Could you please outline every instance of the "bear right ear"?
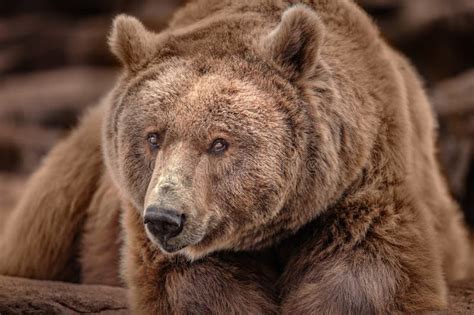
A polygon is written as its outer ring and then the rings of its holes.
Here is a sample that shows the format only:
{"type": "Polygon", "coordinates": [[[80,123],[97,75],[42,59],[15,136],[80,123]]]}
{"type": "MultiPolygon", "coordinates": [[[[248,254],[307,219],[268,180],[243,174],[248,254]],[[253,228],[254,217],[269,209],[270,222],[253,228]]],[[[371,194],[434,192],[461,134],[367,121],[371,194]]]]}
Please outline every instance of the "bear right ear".
{"type": "Polygon", "coordinates": [[[156,34],[147,30],[139,20],[133,17],[126,15],[119,15],[114,20],[112,30],[110,34],[108,42],[111,50],[126,68],[132,71],[136,71],[151,58],[154,52],[155,40],[156,34]]]}
{"type": "Polygon", "coordinates": [[[264,52],[271,60],[290,72],[290,79],[296,80],[312,72],[317,62],[319,56],[319,52],[323,41],[325,28],[323,24],[315,11],[304,5],[296,5],[286,10],[283,14],[280,22],[272,32],[263,39],[263,46],[264,52]]]}

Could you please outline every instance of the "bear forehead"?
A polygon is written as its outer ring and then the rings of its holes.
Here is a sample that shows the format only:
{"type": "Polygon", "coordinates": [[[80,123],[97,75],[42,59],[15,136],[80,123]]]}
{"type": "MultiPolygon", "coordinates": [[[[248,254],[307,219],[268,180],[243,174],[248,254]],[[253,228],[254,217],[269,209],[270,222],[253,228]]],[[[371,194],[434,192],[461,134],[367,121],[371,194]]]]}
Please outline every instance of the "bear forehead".
{"type": "Polygon", "coordinates": [[[123,102],[132,103],[133,114],[146,116],[153,121],[165,120],[169,123],[173,121],[180,124],[185,128],[204,121],[220,121],[229,124],[242,120],[263,126],[271,121],[275,121],[279,116],[274,106],[274,97],[254,84],[234,75],[231,71],[214,72],[203,74],[190,68],[185,61],[172,67],[164,66],[145,75],[130,89],[123,102]]]}

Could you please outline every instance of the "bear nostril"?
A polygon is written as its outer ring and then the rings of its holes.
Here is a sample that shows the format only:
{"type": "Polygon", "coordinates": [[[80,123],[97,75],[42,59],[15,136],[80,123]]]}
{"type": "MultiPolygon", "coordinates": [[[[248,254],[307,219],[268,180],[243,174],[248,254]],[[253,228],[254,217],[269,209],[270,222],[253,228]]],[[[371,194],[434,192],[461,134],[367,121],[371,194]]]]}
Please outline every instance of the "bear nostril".
{"type": "Polygon", "coordinates": [[[185,216],[179,212],[173,209],[159,208],[152,206],[146,209],[144,217],[144,223],[148,228],[150,232],[161,239],[167,240],[168,239],[179,235],[183,228],[183,225],[185,220],[185,216]]]}

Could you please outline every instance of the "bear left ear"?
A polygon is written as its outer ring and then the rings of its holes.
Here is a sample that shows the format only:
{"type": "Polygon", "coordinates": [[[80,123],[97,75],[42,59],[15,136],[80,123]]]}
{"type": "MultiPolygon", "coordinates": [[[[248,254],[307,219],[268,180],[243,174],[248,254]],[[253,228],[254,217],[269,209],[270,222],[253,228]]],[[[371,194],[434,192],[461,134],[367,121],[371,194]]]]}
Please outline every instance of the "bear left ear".
{"type": "Polygon", "coordinates": [[[286,10],[282,16],[281,21],[273,31],[263,39],[263,48],[268,57],[272,60],[290,71],[292,79],[296,80],[312,72],[317,62],[320,48],[322,44],[324,36],[324,26],[315,11],[303,5],[297,5],[286,10]]]}
{"type": "Polygon", "coordinates": [[[112,30],[109,37],[109,45],[111,50],[127,69],[134,71],[137,70],[150,59],[154,52],[156,34],[147,30],[140,21],[133,17],[126,15],[119,15],[114,20],[112,30]]]}

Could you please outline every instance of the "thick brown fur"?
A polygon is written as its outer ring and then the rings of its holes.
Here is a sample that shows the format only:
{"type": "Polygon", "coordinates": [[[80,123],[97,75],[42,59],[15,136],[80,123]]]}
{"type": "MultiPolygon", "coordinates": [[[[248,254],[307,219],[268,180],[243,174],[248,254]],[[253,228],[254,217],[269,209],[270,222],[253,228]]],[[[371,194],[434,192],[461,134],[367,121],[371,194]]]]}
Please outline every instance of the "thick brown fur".
{"type": "Polygon", "coordinates": [[[83,282],[119,283],[116,266],[122,238],[116,224],[122,211],[123,243],[122,275],[129,288],[133,310],[138,313],[296,314],[405,314],[446,308],[447,282],[468,277],[469,245],[459,209],[450,197],[435,158],[435,123],[426,95],[411,65],[382,40],[373,24],[355,4],[347,0],[269,1],[198,0],[189,4],[175,15],[168,29],[158,35],[145,29],[138,20],[123,15],[116,18],[110,38],[111,48],[124,65],[124,72],[109,96],[82,120],[81,124],[47,159],[32,179],[24,197],[8,222],[0,243],[0,273],[38,278],[65,279],[78,246],[83,282]],[[187,216],[182,233],[170,240],[157,239],[143,223],[144,210],[150,206],[176,208],[187,216]],[[211,149],[215,138],[228,140],[227,151],[215,155],[211,149]],[[149,133],[158,134],[159,150],[150,148],[146,140],[149,133]]]}

